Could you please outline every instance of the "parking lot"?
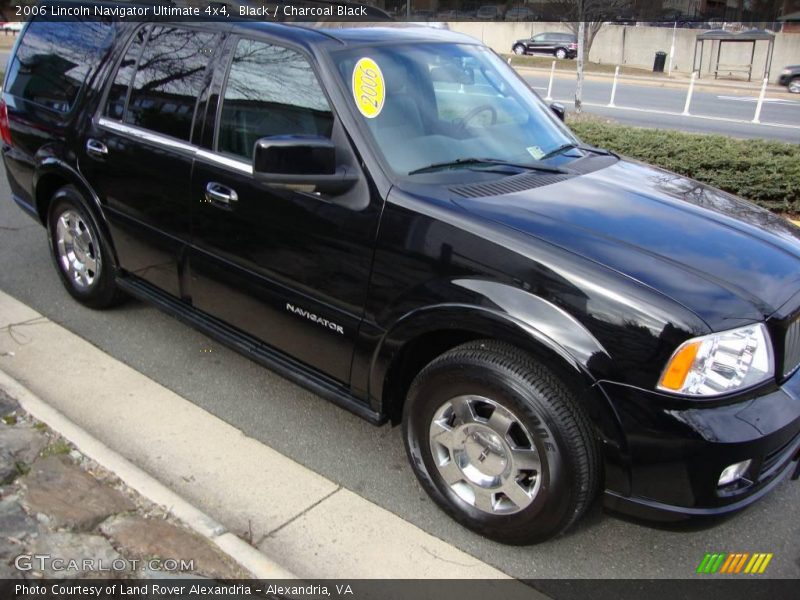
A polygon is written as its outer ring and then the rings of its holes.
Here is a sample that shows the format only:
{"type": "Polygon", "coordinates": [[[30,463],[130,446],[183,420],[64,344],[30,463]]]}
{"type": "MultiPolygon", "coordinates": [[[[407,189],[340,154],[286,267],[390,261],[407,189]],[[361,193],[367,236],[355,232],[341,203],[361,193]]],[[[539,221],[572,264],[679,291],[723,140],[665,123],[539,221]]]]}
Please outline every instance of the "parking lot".
{"type": "Polygon", "coordinates": [[[585,577],[594,578],[691,578],[706,552],[774,552],[766,577],[798,577],[800,573],[800,523],[796,517],[800,496],[800,482],[784,482],[773,493],[749,510],[714,526],[654,527],[604,513],[597,504],[579,525],[559,539],[534,547],[509,547],[490,542],[458,526],[435,507],[417,483],[407,464],[399,429],[385,426],[378,429],[209,340],[204,336],[147,305],[132,301],[111,312],[96,312],[79,306],[64,291],[50,262],[44,230],[23,214],[11,201],[4,175],[0,180],[0,252],[5,267],[0,271],[0,288],[90,341],[96,346],[238,428],[245,433],[358,494],[517,578],[585,577]]]}

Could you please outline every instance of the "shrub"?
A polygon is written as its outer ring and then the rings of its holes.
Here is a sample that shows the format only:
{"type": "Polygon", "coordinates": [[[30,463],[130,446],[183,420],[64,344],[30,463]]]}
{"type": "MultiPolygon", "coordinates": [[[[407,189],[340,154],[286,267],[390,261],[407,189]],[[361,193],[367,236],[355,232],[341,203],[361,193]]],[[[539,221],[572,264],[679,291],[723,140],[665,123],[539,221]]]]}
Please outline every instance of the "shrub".
{"type": "Polygon", "coordinates": [[[745,140],[716,135],[694,134],[665,130],[645,129],[586,119],[572,119],[569,126],[583,141],[678,173],[745,198],[771,210],[795,214],[800,213],[800,145],[760,140],[745,140]]]}

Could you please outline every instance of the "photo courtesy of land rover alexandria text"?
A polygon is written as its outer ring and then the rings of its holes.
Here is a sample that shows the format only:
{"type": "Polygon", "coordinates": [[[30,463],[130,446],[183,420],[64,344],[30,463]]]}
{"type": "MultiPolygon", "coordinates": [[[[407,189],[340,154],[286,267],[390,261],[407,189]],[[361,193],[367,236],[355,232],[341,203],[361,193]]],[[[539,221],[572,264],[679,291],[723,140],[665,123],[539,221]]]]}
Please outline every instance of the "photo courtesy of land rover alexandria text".
{"type": "Polygon", "coordinates": [[[547,106],[499,56],[472,38],[444,30],[413,27],[317,27],[251,22],[192,23],[91,21],[55,22],[39,17],[28,23],[10,58],[0,105],[2,152],[14,202],[45,227],[57,273],[73,298],[94,309],[109,308],[130,295],[145,300],[375,424],[401,423],[407,454],[422,487],[454,519],[489,538],[514,545],[540,542],[568,529],[594,501],[637,517],[666,520],[724,515],[745,507],[800,471],[800,228],[735,196],[580,142],[563,123],[563,106],[547,106]]]}

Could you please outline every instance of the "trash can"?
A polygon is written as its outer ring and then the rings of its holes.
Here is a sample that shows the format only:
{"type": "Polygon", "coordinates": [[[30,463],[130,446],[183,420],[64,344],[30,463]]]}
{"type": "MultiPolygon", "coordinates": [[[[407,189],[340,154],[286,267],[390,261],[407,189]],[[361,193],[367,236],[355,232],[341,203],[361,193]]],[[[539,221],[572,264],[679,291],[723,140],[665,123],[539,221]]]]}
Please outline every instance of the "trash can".
{"type": "Polygon", "coordinates": [[[663,73],[665,69],[665,65],[667,56],[667,53],[662,51],[657,51],[655,55],[654,63],[653,68],[653,72],[659,72],[663,73]]]}

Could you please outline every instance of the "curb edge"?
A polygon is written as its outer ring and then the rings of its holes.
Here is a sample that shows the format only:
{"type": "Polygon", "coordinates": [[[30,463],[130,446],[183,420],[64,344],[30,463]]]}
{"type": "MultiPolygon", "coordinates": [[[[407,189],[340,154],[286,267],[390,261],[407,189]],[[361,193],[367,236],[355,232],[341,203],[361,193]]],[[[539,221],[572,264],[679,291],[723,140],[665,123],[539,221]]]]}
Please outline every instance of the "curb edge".
{"type": "Polygon", "coordinates": [[[152,502],[161,505],[193,531],[208,540],[257,579],[297,579],[297,576],[273,561],[263,553],[249,545],[215,520],[121,455],[104,444],[26,388],[23,384],[0,369],[0,388],[17,401],[24,410],[70,441],[84,454],[116,475],[122,481],[152,502]]]}

